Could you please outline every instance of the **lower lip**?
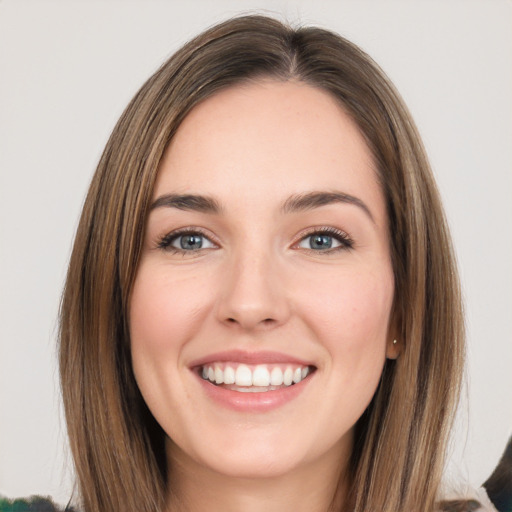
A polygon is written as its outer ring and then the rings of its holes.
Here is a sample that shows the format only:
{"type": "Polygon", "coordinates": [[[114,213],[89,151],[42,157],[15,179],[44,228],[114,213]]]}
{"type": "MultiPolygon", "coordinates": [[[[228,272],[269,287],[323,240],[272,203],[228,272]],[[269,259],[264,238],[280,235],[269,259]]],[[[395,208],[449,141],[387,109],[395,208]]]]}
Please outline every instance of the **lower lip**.
{"type": "Polygon", "coordinates": [[[211,399],[224,407],[241,412],[251,412],[260,413],[269,411],[280,407],[290,402],[300,395],[310,382],[314,374],[310,374],[307,378],[296,384],[275,390],[263,392],[240,392],[224,388],[213,384],[209,381],[196,374],[206,395],[211,399]]]}

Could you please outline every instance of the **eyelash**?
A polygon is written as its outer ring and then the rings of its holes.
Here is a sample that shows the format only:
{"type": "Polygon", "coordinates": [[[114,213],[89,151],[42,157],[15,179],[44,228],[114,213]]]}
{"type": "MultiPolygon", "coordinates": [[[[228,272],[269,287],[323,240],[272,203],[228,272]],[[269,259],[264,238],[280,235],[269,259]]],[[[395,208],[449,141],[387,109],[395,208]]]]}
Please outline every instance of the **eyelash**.
{"type": "MultiPolygon", "coordinates": [[[[338,229],[330,227],[315,227],[302,234],[298,242],[294,243],[293,248],[297,248],[302,241],[314,235],[328,235],[340,243],[340,247],[329,248],[325,250],[315,250],[311,248],[304,248],[306,251],[317,254],[331,254],[340,251],[353,249],[354,243],[347,233],[338,229]]],[[[207,249],[203,248],[188,251],[171,246],[172,243],[181,236],[190,235],[198,235],[204,237],[212,243],[217,244],[204,231],[199,228],[185,228],[168,233],[158,240],[157,247],[162,250],[176,254],[197,253],[207,249]]]]}
{"type": "Polygon", "coordinates": [[[293,245],[295,247],[304,240],[314,235],[320,234],[321,235],[327,235],[338,241],[341,245],[338,247],[331,248],[321,251],[315,250],[310,248],[304,250],[317,254],[330,254],[346,250],[351,250],[354,246],[354,242],[346,232],[332,227],[315,227],[301,234],[300,240],[293,245]]]}
{"type": "Polygon", "coordinates": [[[211,240],[211,236],[206,234],[204,231],[199,228],[191,228],[185,228],[170,232],[159,239],[157,246],[158,248],[171,253],[175,254],[179,254],[196,253],[205,249],[200,249],[193,251],[188,251],[174,247],[171,245],[175,240],[181,236],[190,235],[198,235],[208,239],[211,243],[216,244],[211,240]]]}

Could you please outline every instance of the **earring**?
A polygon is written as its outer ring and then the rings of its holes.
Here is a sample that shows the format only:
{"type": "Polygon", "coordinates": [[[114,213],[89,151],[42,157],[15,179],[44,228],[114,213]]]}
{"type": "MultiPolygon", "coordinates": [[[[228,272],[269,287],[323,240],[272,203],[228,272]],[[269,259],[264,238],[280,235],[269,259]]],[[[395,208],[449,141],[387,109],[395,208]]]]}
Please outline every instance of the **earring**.
{"type": "Polygon", "coordinates": [[[395,338],[393,341],[393,345],[396,345],[397,344],[397,340],[395,338]]]}

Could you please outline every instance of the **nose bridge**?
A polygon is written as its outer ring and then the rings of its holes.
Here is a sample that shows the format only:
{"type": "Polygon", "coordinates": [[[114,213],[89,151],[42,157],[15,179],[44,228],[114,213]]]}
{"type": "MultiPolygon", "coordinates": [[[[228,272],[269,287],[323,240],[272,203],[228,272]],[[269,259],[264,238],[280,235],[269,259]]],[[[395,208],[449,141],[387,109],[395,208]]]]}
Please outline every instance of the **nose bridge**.
{"type": "Polygon", "coordinates": [[[219,296],[218,312],[219,320],[232,324],[236,324],[245,329],[252,329],[263,326],[277,325],[282,323],[287,318],[289,310],[280,272],[278,258],[268,243],[264,244],[246,240],[235,248],[228,262],[225,276],[219,296]]]}

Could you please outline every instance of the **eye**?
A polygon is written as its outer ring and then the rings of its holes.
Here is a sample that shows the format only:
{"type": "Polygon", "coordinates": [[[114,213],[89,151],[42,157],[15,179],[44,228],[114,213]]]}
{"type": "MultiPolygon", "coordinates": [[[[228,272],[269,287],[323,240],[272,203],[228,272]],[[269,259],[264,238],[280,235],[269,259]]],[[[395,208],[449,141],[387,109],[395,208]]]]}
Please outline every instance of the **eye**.
{"type": "Polygon", "coordinates": [[[204,249],[216,248],[216,245],[211,240],[202,233],[198,231],[181,231],[177,232],[173,232],[166,235],[158,242],[158,247],[165,250],[173,252],[195,252],[204,249]]]}
{"type": "Polygon", "coordinates": [[[353,242],[347,234],[342,231],[332,228],[326,229],[317,229],[301,239],[297,245],[297,247],[317,252],[333,252],[337,250],[349,249],[353,247],[353,242]]]}

